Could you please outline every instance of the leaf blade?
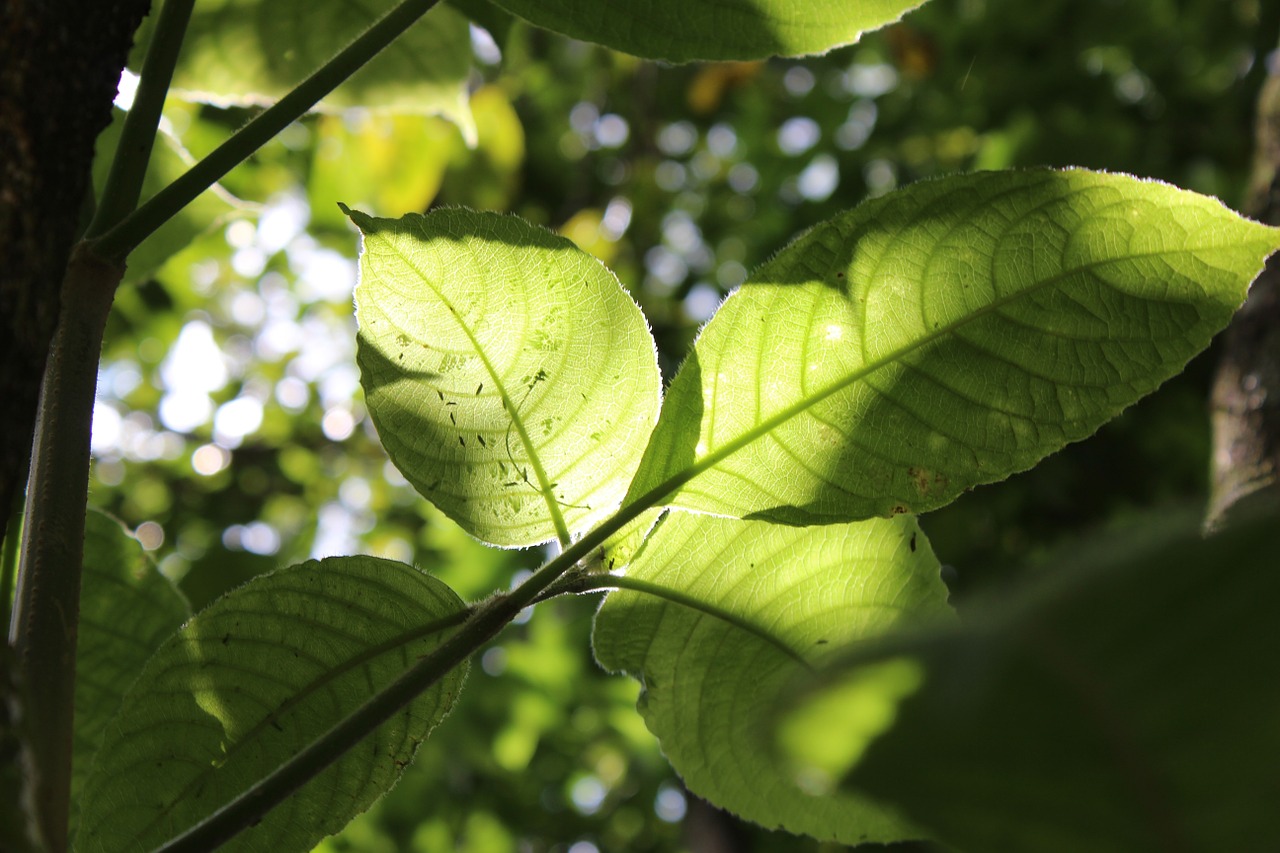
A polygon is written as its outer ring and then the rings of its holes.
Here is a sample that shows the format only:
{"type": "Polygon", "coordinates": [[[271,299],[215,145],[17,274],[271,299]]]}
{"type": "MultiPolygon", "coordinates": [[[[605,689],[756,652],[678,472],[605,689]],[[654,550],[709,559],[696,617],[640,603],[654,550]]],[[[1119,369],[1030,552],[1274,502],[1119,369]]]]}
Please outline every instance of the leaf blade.
{"type": "Polygon", "coordinates": [[[864,32],[886,26],[922,4],[925,0],[757,0],[729,3],[698,0],[691,2],[660,0],[639,6],[620,0],[609,2],[582,0],[556,0],[542,3],[535,0],[495,0],[496,5],[541,27],[643,57],[673,61],[763,59],[774,55],[795,56],[823,53],[835,47],[853,43],[864,32]]]}
{"type": "Polygon", "coordinates": [[[101,743],[106,728],[127,689],[142,670],[152,653],[190,616],[190,608],[178,589],[154,567],[139,544],[118,522],[101,513],[90,510],[86,517],[84,570],[82,576],[77,651],[72,783],[72,802],[77,802],[93,757],[101,743]]]}
{"type": "Polygon", "coordinates": [[[368,406],[388,454],[417,490],[476,537],[498,545],[520,546],[568,536],[606,517],[624,494],[658,414],[660,381],[654,345],[642,313],[609,271],[570,242],[515,218],[459,209],[446,209],[389,220],[350,213],[365,236],[357,291],[358,355],[368,406]]]}
{"type": "MultiPolygon", "coordinates": [[[[396,0],[373,0],[358,4],[335,3],[313,4],[289,0],[202,0],[192,15],[174,74],[172,92],[189,100],[225,106],[264,106],[276,101],[350,42],[353,36],[368,27],[396,5],[396,0]]],[[[319,112],[335,112],[354,106],[416,115],[437,114],[456,122],[470,140],[474,133],[467,106],[465,85],[471,58],[467,18],[441,3],[317,105],[319,112]]],[[[142,57],[152,29],[149,21],[140,33],[134,57],[142,57]]]]}
{"type": "Polygon", "coordinates": [[[849,525],[801,528],[675,513],[661,521],[598,612],[592,637],[597,658],[607,670],[629,672],[645,685],[639,705],[647,724],[692,792],[762,825],[849,843],[921,837],[908,823],[866,799],[837,794],[813,798],[800,789],[765,747],[769,710],[778,692],[836,648],[881,632],[905,617],[943,618],[949,613],[936,559],[913,518],[880,519],[849,525]]]}
{"type": "Polygon", "coordinates": [[[1267,255],[1280,246],[1280,231],[1243,220],[1215,201],[1160,184],[1100,173],[1036,171],[971,174],[917,184],[848,212],[800,237],[724,302],[672,383],[657,430],[630,495],[677,490],[668,503],[688,509],[799,525],[937,508],[976,485],[998,480],[1083,437],[1174,374],[1226,323],[1267,255]]]}
{"type": "MultiPolygon", "coordinates": [[[[445,585],[411,567],[370,557],[347,557],[303,564],[252,580],[202,611],[154,655],[113,721],[85,789],[77,850],[153,848],[197,823],[317,737],[440,642],[440,632],[464,618],[467,609],[445,585]]],[[[223,849],[307,849],[365,809],[395,783],[423,739],[447,713],[465,680],[466,665],[452,671],[366,740],[223,849]]]]}

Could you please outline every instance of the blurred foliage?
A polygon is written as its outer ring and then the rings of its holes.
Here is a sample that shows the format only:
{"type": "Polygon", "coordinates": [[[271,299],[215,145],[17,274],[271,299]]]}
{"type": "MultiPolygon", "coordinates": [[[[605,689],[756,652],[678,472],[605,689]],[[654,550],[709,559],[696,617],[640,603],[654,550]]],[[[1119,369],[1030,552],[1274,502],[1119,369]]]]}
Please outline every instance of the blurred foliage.
{"type": "MultiPolygon", "coordinates": [[[[1253,103],[1280,24],[1280,5],[1253,0],[1043,0],[934,0],[898,25],[814,60],[665,67],[557,37],[499,15],[490,20],[498,39],[473,29],[472,103],[479,142],[468,149],[458,128],[440,118],[351,112],[310,117],[291,127],[221,183],[240,206],[191,226],[119,297],[109,325],[96,410],[91,501],[127,522],[196,608],[258,573],[314,556],[364,552],[414,562],[471,600],[506,586],[545,555],[484,549],[426,505],[385,460],[358,393],[351,300],[357,236],[337,211],[338,200],[386,217],[442,203],[511,211],[563,232],[608,263],[647,312],[668,378],[722,295],[800,231],[863,199],[928,176],[976,168],[1082,165],[1159,178],[1240,205],[1249,161],[1253,103]]],[[[736,824],[688,800],[634,710],[635,685],[600,673],[587,646],[594,599],[544,604],[532,619],[509,629],[482,655],[455,711],[424,746],[415,767],[393,793],[320,849],[332,851],[543,850],[676,850],[681,849],[814,850],[818,845],[736,824]]],[[[1002,582],[1060,540],[1148,507],[1202,501],[1209,448],[1205,403],[1212,353],[1093,438],[1000,485],[982,488],[921,521],[958,590],[1002,582]]],[[[246,110],[172,104],[166,113],[176,145],[198,158],[246,121],[246,110]]]]}

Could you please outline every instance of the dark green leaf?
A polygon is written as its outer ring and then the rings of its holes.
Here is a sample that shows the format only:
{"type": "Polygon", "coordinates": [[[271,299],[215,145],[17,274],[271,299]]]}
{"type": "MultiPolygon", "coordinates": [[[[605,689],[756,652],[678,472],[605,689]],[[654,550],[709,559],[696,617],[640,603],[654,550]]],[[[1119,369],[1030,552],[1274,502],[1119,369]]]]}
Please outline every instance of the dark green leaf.
{"type": "MultiPolygon", "coordinates": [[[[465,607],[445,585],[410,566],[369,557],[346,557],[302,564],[256,579],[226,595],[191,620],[154,655],[110,726],[84,790],[78,851],[148,850],[197,823],[317,738],[440,642],[444,631],[461,620],[465,607]]],[[[304,851],[364,810],[395,783],[421,743],[452,706],[466,676],[465,664],[437,683],[371,736],[222,850],[304,851]]]]}
{"type": "Polygon", "coordinates": [[[963,850],[1023,850],[1028,853],[1269,850],[1279,837],[1271,810],[1258,806],[1280,795],[1276,758],[1280,751],[1280,625],[1273,610],[1280,597],[1280,573],[1276,572],[1274,524],[1263,524],[1207,541],[1188,534],[1129,543],[1117,539],[1057,566],[1021,598],[976,609],[965,626],[912,639],[894,640],[820,677],[823,687],[782,731],[804,765],[819,753],[817,773],[838,777],[853,764],[844,787],[900,806],[910,817],[963,850]],[[876,733],[838,708],[886,707],[880,729],[888,729],[863,755],[847,746],[876,733]],[[883,693],[884,672],[897,672],[895,696],[883,693]]]}

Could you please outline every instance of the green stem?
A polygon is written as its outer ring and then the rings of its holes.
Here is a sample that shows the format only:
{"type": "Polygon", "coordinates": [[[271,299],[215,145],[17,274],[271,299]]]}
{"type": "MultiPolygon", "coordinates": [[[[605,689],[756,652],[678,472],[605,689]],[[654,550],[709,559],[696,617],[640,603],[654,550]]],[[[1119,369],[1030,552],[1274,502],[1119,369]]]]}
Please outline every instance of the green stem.
{"type": "Polygon", "coordinates": [[[526,607],[538,601],[542,592],[640,514],[654,506],[694,475],[684,471],[622,508],[616,514],[569,547],[509,593],[488,600],[476,610],[473,616],[451,637],[299,753],[199,823],[155,849],[152,853],[208,853],[257,822],[271,810],[321,772],[500,632],[526,607]]]}
{"type": "Polygon", "coordinates": [[[35,800],[35,816],[46,851],[62,853],[67,844],[77,628],[90,455],[90,431],[103,333],[112,298],[125,269],[90,256],[80,248],[74,253],[61,289],[61,311],[42,382],[24,521],[22,548],[10,634],[27,697],[26,720],[30,765],[26,768],[35,800]]]}
{"type": "Polygon", "coordinates": [[[440,0],[403,0],[397,6],[363,32],[360,36],[271,107],[261,113],[193,167],[146,202],[116,226],[89,244],[93,252],[105,259],[123,259],[147,237],[235,167],[244,161],[291,123],[301,117],[433,7],[440,0]]]}
{"type": "Polygon", "coordinates": [[[158,15],[152,40],[146,54],[133,104],[126,115],[120,138],[96,213],[85,234],[86,239],[92,239],[118,224],[136,209],[163,109],[181,45],[195,0],[166,0],[158,15]]]}
{"type": "Polygon", "coordinates": [[[10,621],[14,586],[20,555],[20,545],[23,515],[21,494],[16,499],[7,519],[3,543],[3,550],[0,554],[0,625],[8,625],[10,621]]]}

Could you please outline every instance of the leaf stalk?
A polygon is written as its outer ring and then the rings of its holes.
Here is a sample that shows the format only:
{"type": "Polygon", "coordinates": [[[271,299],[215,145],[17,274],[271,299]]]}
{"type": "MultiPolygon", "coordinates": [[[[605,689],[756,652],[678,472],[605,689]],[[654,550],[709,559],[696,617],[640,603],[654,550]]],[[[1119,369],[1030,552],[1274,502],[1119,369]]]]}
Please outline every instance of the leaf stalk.
{"type": "Polygon", "coordinates": [[[133,104],[126,115],[118,144],[98,207],[85,235],[86,239],[93,239],[116,225],[136,209],[150,159],[165,100],[195,0],[166,0],[158,13],[154,34],[146,54],[133,104]]]}

